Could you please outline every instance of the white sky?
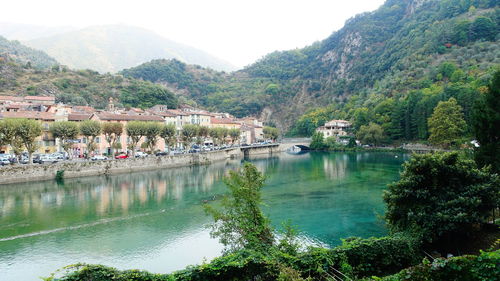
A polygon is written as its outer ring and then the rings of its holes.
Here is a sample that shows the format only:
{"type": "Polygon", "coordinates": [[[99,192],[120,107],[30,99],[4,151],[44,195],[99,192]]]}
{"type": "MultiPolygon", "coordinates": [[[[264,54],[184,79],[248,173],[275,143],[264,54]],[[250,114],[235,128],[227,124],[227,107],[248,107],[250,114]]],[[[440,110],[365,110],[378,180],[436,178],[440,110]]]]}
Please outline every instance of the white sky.
{"type": "Polygon", "coordinates": [[[241,67],[251,63],[272,51],[300,48],[327,37],[334,31],[340,29],[348,18],[362,12],[376,10],[385,0],[266,0],[172,0],[87,0],[83,1],[61,0],[2,0],[2,22],[6,22],[56,26],[61,25],[79,27],[107,24],[124,24],[138,26],[152,30],[168,39],[193,46],[241,67]]]}

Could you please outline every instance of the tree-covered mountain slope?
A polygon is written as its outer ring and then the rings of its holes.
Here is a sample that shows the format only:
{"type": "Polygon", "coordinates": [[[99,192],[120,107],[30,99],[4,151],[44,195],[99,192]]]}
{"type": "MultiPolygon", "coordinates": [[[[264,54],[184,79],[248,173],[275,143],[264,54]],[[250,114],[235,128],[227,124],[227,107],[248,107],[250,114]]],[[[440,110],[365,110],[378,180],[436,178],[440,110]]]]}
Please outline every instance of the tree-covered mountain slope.
{"type": "Polygon", "coordinates": [[[471,104],[488,83],[491,74],[500,64],[499,32],[500,12],[498,1],[482,0],[389,0],[376,11],[355,16],[346,22],[345,26],[326,39],[305,48],[272,53],[244,69],[229,75],[208,72],[202,69],[193,70],[190,66],[174,67],[166,61],[148,63],[122,73],[154,82],[167,83],[204,106],[231,112],[237,115],[260,114],[263,118],[296,135],[310,135],[315,128],[331,118],[342,118],[352,120],[357,128],[370,122],[380,123],[386,130],[386,134],[393,139],[425,139],[427,135],[426,120],[439,100],[455,97],[464,109],[466,118],[470,118],[471,104]]]}
{"type": "Polygon", "coordinates": [[[7,57],[12,60],[18,63],[22,64],[26,64],[36,68],[48,68],[59,63],[54,59],[42,51],[37,50],[24,46],[20,42],[16,41],[10,41],[0,35],[0,56],[7,57]]]}
{"type": "Polygon", "coordinates": [[[74,71],[62,66],[56,65],[48,69],[38,69],[25,64],[19,64],[8,54],[0,56],[0,95],[15,95],[23,96],[27,95],[56,96],[56,101],[74,105],[89,105],[102,110],[107,106],[109,98],[113,97],[118,106],[126,106],[147,108],[157,104],[165,104],[171,107],[176,107],[178,103],[177,96],[164,87],[150,82],[131,78],[125,78],[120,75],[102,74],[89,70],[82,70],[74,71]]]}
{"type": "Polygon", "coordinates": [[[133,67],[153,59],[165,58],[169,59],[174,58],[192,64],[196,64],[220,70],[231,71],[236,69],[234,66],[201,50],[166,39],[151,31],[142,28],[122,25],[105,25],[103,26],[94,26],[82,29],[31,40],[25,42],[28,46],[42,50],[55,58],[62,64],[75,69],[92,69],[102,73],[109,72],[114,73],[126,68],[133,67]]]}

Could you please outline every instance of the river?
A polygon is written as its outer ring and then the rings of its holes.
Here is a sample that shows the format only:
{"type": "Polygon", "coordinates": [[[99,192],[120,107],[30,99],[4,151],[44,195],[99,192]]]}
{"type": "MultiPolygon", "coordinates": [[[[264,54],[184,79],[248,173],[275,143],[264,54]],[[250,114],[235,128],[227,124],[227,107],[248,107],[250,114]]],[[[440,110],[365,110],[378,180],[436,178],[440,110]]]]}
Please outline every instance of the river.
{"type": "MultiPolygon", "coordinates": [[[[60,184],[50,181],[0,186],[0,280],[5,281],[37,280],[64,266],[80,262],[104,264],[122,269],[142,269],[160,273],[166,273],[208,260],[220,254],[222,247],[216,240],[211,239],[207,226],[212,220],[204,214],[202,206],[204,202],[217,201],[227,191],[221,179],[229,170],[240,167],[242,160],[230,160],[206,166],[187,167],[106,177],[92,177],[67,180],[60,184]]],[[[326,246],[340,245],[340,238],[351,236],[367,237],[385,235],[386,230],[380,218],[385,208],[381,197],[387,184],[398,179],[401,165],[408,155],[389,153],[315,153],[297,155],[279,154],[274,157],[250,160],[267,176],[266,185],[263,189],[264,211],[278,230],[282,221],[290,220],[298,228],[304,240],[326,246]]]]}

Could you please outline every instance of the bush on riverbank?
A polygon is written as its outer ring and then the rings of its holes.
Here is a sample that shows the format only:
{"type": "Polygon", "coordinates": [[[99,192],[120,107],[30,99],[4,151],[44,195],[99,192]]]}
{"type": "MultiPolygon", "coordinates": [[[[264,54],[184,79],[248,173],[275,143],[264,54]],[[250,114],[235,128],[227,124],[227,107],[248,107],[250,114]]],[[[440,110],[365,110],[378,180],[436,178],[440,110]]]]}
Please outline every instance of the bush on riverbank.
{"type": "Polygon", "coordinates": [[[420,244],[412,238],[400,234],[392,236],[365,239],[357,238],[352,238],[344,240],[342,245],[331,249],[313,247],[303,252],[293,255],[281,251],[276,248],[270,248],[266,255],[255,251],[241,250],[216,258],[209,263],[191,267],[169,274],[154,274],[143,271],[133,270],[120,271],[116,269],[99,265],[77,265],[68,269],[75,270],[58,280],[65,281],[78,281],[91,280],[95,281],[114,280],[139,280],[143,281],[162,280],[200,281],[205,280],[246,280],[258,278],[262,280],[293,280],[284,278],[293,275],[303,278],[311,278],[315,280],[328,280],[332,276],[343,274],[350,278],[392,274],[403,268],[416,264],[423,259],[419,251],[420,244]]]}
{"type": "Polygon", "coordinates": [[[405,269],[398,273],[384,278],[371,278],[366,280],[399,281],[440,281],[445,280],[450,281],[473,280],[498,280],[500,273],[500,250],[489,252],[482,252],[479,256],[469,255],[446,259],[442,258],[437,259],[432,262],[426,260],[421,264],[417,266],[405,269]]]}

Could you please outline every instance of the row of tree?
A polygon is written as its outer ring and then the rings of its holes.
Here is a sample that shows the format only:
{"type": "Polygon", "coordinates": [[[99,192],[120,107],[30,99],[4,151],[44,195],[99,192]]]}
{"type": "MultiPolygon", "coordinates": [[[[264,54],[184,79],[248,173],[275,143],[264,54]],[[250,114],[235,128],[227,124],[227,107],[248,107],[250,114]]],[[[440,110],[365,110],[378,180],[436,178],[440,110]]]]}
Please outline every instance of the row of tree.
{"type": "MultiPolygon", "coordinates": [[[[132,151],[136,150],[140,141],[144,138],[143,147],[153,153],[160,137],[164,139],[168,150],[177,145],[180,141],[185,148],[190,148],[192,143],[203,144],[206,139],[211,138],[216,145],[221,145],[226,144],[229,140],[233,143],[239,142],[240,138],[240,130],[236,128],[232,129],[222,128],[210,128],[202,126],[186,124],[179,133],[173,124],[167,125],[155,122],[145,122],[135,121],[129,122],[125,127],[122,123],[114,122],[108,122],[102,123],[92,120],[87,120],[80,123],[65,121],[55,122],[50,126],[49,131],[53,137],[59,139],[62,149],[67,153],[73,145],[75,140],[80,135],[86,137],[87,157],[96,149],[96,144],[97,138],[102,134],[108,144],[112,155],[114,150],[122,148],[120,140],[125,131],[129,138],[129,142],[127,148],[132,151]]],[[[34,120],[22,119],[6,119],[0,121],[0,146],[10,145],[15,155],[20,156],[25,150],[28,152],[31,164],[32,159],[31,155],[39,148],[36,139],[44,133],[40,122],[34,120]]],[[[275,131],[270,129],[269,135],[274,135],[275,131]]]]}

